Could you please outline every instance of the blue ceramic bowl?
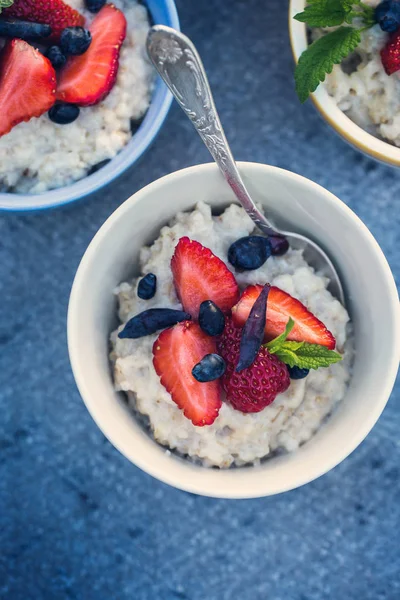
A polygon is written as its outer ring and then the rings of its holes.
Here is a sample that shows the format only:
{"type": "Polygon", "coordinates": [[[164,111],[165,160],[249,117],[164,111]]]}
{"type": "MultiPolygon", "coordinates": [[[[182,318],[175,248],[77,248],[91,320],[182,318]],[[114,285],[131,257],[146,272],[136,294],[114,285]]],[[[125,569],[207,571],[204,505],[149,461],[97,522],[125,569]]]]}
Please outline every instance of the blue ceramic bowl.
{"type": "MultiPolygon", "coordinates": [[[[0,193],[0,211],[35,211],[53,208],[71,203],[95,192],[115,179],[129,167],[133,165],[149,147],[156,137],[168,113],[172,100],[172,96],[162,81],[158,78],[150,106],[140,127],[123,150],[104,167],[95,173],[84,178],[70,185],[40,194],[26,194],[0,193]]],[[[145,0],[154,23],[167,25],[179,30],[179,20],[174,0],[145,0]]]]}

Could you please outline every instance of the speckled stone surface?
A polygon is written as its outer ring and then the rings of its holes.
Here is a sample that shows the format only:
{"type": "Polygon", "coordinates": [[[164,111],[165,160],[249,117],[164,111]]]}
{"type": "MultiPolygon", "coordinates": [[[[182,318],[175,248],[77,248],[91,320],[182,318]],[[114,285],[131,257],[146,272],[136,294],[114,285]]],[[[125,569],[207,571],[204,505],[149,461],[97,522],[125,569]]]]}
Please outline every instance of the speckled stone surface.
{"type": "MultiPolygon", "coordinates": [[[[94,233],[121,202],[144,185],[171,171],[210,159],[178,107],[174,106],[156,143],[138,166],[96,197],[65,210],[25,216],[0,216],[0,594],[1,600],[327,600],[398,600],[400,596],[400,570],[398,524],[400,519],[400,394],[398,385],[380,421],[359,449],[336,469],[308,486],[278,497],[248,501],[222,501],[190,495],[165,486],[135,468],[106,441],[86,411],[75,386],[68,362],[65,327],[68,296],[76,267],[94,233]]],[[[299,106],[292,87],[292,63],[287,34],[287,3],[280,0],[178,0],[182,26],[198,46],[208,70],[218,106],[236,158],[282,166],[313,179],[339,196],[363,219],[381,245],[398,280],[400,273],[400,172],[372,162],[346,145],[322,122],[311,105],[299,106]]]]}

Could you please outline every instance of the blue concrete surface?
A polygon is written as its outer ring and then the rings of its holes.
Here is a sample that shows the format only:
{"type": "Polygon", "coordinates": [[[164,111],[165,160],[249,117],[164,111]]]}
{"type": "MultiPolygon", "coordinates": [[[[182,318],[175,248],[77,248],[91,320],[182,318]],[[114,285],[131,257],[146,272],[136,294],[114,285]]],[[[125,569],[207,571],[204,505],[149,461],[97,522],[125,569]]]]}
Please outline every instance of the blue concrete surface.
{"type": "MultiPolygon", "coordinates": [[[[337,600],[398,600],[400,596],[400,570],[398,526],[400,515],[400,438],[399,385],[377,426],[357,451],[334,471],[305,487],[279,497],[247,501],[222,501],[194,496],[166,487],[132,466],[104,438],[88,414],[75,387],[68,360],[65,327],[68,296],[77,265],[94,232],[123,200],[150,181],[177,169],[208,160],[207,153],[178,107],[174,107],[158,140],[142,162],[111,187],[90,200],[65,210],[28,216],[6,215],[0,219],[0,598],[10,600],[337,600]]],[[[183,29],[195,40],[203,57],[236,158],[279,165],[310,177],[339,196],[364,220],[381,245],[398,280],[400,273],[400,173],[363,157],[337,138],[309,104],[301,108],[292,89],[292,63],[286,28],[287,3],[280,0],[178,0],[183,29]]]]}

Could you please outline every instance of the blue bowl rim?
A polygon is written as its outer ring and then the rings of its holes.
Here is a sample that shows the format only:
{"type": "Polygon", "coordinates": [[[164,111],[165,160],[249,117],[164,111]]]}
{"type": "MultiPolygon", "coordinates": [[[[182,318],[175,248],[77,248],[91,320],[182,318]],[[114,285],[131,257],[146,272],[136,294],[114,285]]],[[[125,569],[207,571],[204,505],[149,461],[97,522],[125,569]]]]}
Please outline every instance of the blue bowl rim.
{"type": "MultiPolygon", "coordinates": [[[[172,95],[162,81],[158,78],[149,108],[141,125],[125,147],[105,166],[98,171],[79,180],[67,186],[37,194],[0,193],[0,212],[33,212],[51,209],[73,203],[98,191],[121,175],[125,170],[134,165],[150,146],[157,136],[168,114],[172,101],[172,95]]],[[[179,18],[174,0],[164,0],[167,17],[165,24],[179,30],[180,26],[179,18]]]]}

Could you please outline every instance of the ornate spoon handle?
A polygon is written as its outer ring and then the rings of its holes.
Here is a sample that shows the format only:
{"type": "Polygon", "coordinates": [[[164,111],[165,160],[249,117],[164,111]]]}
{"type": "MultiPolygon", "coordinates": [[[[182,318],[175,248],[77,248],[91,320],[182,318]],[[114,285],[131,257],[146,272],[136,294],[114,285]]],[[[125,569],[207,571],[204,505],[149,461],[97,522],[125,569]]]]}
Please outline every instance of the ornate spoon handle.
{"type": "Polygon", "coordinates": [[[157,25],[150,30],[147,43],[148,54],[154,65],[183,110],[189,118],[237,197],[251,218],[266,235],[279,235],[279,233],[263,214],[259,210],[251,198],[240,175],[233,157],[218,116],[206,74],[201,60],[192,42],[183,34],[169,27],[157,25]]]}

